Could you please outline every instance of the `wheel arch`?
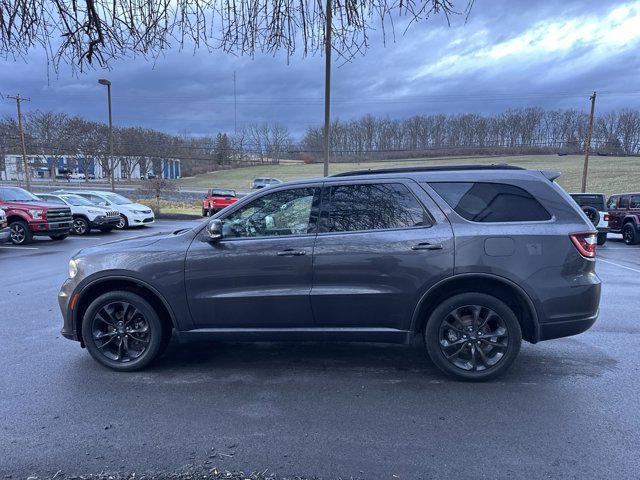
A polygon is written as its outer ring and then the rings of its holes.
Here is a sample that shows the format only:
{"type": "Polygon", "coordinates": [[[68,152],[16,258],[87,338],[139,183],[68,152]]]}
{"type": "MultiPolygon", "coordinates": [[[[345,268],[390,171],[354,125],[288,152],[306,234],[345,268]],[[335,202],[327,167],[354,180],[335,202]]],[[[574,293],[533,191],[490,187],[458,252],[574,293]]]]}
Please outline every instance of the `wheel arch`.
{"type": "Polygon", "coordinates": [[[84,314],[92,301],[99,296],[104,293],[115,290],[123,290],[138,294],[143,298],[148,301],[157,313],[165,327],[171,329],[177,329],[177,325],[175,316],[170,306],[159,292],[155,288],[143,281],[132,277],[120,276],[109,276],[97,279],[85,286],[80,292],[77,301],[77,306],[74,312],[73,323],[74,330],[78,338],[83,344],[82,331],[82,323],[84,314]]]}
{"type": "Polygon", "coordinates": [[[29,222],[29,218],[25,215],[20,212],[12,212],[11,214],[7,214],[7,220],[8,224],[10,224],[16,221],[23,221],[27,222],[28,225],[29,222]]]}
{"type": "Polygon", "coordinates": [[[490,274],[474,273],[456,275],[443,280],[430,288],[421,298],[416,307],[412,318],[411,331],[415,333],[421,332],[434,309],[445,299],[460,293],[475,292],[491,295],[506,303],[514,312],[521,326],[523,339],[535,344],[539,339],[539,327],[537,311],[531,297],[518,285],[506,278],[490,274]]]}
{"type": "Polygon", "coordinates": [[[629,223],[633,223],[635,226],[640,225],[640,216],[636,215],[629,215],[625,216],[622,222],[623,229],[625,225],[629,223]]]}

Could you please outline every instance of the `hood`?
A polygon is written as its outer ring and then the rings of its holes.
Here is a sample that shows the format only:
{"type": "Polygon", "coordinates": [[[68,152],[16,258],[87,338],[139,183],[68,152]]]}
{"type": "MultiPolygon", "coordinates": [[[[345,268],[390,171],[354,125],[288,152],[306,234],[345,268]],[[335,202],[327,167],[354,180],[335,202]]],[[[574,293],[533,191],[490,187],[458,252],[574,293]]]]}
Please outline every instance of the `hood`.
{"type": "Polygon", "coordinates": [[[161,232],[153,234],[143,235],[125,239],[116,240],[80,250],[77,255],[83,255],[95,253],[107,253],[117,251],[127,251],[146,247],[156,243],[161,240],[173,236],[173,232],[161,232]]]}
{"type": "Polygon", "coordinates": [[[13,209],[20,209],[24,210],[33,209],[40,209],[45,210],[50,209],[71,208],[66,205],[52,204],[45,201],[22,202],[16,201],[5,201],[1,207],[6,210],[13,209]]]}

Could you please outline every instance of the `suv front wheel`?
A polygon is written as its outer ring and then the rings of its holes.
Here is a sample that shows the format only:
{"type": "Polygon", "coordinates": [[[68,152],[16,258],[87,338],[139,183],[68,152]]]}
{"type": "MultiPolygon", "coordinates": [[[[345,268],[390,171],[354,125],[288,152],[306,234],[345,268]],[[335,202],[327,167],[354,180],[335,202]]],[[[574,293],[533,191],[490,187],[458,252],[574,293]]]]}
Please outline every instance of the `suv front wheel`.
{"type": "Polygon", "coordinates": [[[454,296],[442,302],[432,313],[425,328],[425,342],[430,358],[442,371],[459,379],[474,381],[483,381],[497,377],[506,371],[519,353],[522,337],[520,325],[514,313],[504,302],[490,295],[479,293],[462,293],[454,296]]]}
{"type": "Polygon", "coordinates": [[[93,358],[103,365],[117,371],[133,371],[143,368],[160,355],[168,343],[161,320],[151,304],[137,294],[126,291],[113,291],[100,296],[91,303],[84,314],[82,324],[82,336],[87,349],[93,358]]]}

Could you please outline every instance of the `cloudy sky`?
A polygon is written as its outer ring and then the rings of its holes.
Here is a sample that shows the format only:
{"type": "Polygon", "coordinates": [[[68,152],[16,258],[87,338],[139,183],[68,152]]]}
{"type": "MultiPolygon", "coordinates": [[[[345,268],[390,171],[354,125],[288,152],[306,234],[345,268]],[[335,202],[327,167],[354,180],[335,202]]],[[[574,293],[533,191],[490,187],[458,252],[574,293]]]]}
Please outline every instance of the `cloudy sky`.
{"type": "MultiPolygon", "coordinates": [[[[369,50],[346,65],[334,62],[332,118],[348,119],[369,113],[397,118],[418,114],[469,112],[488,113],[520,106],[538,106],[546,108],[587,107],[589,93],[595,89],[599,94],[597,109],[601,111],[624,107],[640,108],[640,1],[477,0],[466,24],[463,17],[453,18],[450,27],[439,17],[414,26],[403,36],[399,29],[394,40],[387,38],[386,47],[375,32],[369,50]]],[[[210,134],[220,131],[234,132],[233,71],[237,76],[237,125],[253,122],[280,121],[299,137],[308,126],[321,124],[323,117],[324,59],[318,56],[290,60],[265,54],[249,58],[218,53],[170,51],[153,63],[138,59],[122,60],[113,64],[110,71],[95,70],[74,75],[64,67],[57,74],[49,70],[42,52],[32,51],[25,61],[0,60],[0,95],[20,93],[31,98],[24,108],[62,111],[98,121],[106,120],[105,92],[96,79],[107,76],[113,83],[114,122],[121,125],[140,125],[173,133],[210,134]]],[[[5,98],[0,101],[0,115],[15,114],[15,104],[5,98]]]]}

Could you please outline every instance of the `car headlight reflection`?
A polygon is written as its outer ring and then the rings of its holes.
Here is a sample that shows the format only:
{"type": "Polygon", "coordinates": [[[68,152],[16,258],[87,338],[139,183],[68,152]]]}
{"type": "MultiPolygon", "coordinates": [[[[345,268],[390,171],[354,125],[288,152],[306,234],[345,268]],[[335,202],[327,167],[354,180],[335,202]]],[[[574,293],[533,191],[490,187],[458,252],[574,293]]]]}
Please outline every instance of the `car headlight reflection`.
{"type": "Polygon", "coordinates": [[[69,278],[73,279],[77,274],[78,272],[78,261],[75,259],[71,259],[69,262],[68,272],[69,274],[69,278]]]}

